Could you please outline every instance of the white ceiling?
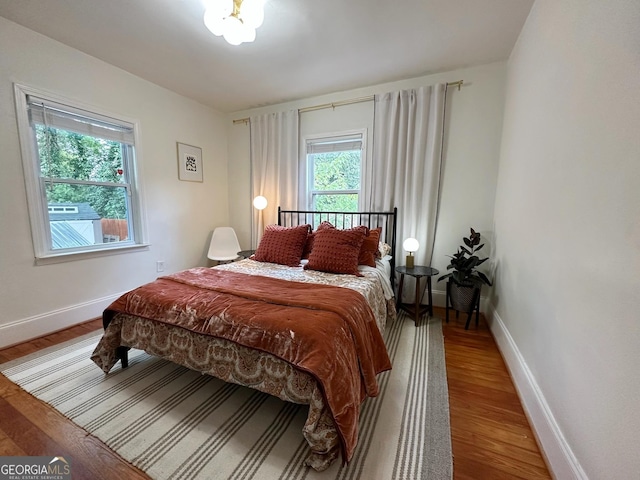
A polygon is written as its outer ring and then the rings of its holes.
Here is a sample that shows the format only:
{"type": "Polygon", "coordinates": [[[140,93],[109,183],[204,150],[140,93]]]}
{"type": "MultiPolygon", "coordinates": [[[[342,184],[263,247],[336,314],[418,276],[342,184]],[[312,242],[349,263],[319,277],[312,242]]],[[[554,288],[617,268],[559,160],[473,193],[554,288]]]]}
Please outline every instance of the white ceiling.
{"type": "Polygon", "coordinates": [[[209,32],[202,22],[204,9],[200,0],[0,0],[0,15],[6,18],[166,88],[225,112],[230,112],[503,60],[508,57],[535,0],[266,0],[264,25],[258,28],[255,43],[232,46],[209,32]]]}

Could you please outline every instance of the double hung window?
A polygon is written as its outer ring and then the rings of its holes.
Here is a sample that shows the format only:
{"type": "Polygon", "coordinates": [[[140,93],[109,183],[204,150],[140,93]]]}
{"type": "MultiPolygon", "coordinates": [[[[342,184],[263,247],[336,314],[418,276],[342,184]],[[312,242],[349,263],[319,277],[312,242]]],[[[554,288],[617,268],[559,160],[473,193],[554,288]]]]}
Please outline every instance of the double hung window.
{"type": "Polygon", "coordinates": [[[306,139],[306,152],[308,179],[308,206],[310,210],[319,211],[336,211],[341,212],[358,211],[361,188],[362,167],[364,146],[364,132],[353,133],[320,138],[306,139]]]}
{"type": "Polygon", "coordinates": [[[137,246],[143,243],[140,196],[136,184],[135,151],[135,131],[133,123],[85,110],[64,101],[55,100],[25,87],[15,86],[25,175],[35,255],[39,259],[137,246]]]}

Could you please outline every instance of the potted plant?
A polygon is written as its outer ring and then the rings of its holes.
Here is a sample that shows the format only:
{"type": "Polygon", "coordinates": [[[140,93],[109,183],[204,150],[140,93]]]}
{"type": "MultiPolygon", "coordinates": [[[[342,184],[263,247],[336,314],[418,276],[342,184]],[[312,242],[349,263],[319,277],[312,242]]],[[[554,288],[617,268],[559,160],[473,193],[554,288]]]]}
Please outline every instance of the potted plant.
{"type": "Polygon", "coordinates": [[[480,259],[477,254],[485,245],[480,243],[481,234],[470,227],[470,235],[462,238],[465,245],[461,245],[456,253],[450,257],[451,261],[447,268],[452,271],[440,277],[438,281],[448,279],[447,286],[447,322],[449,305],[458,312],[466,312],[468,316],[465,328],[468,328],[472,312],[476,308],[476,324],[478,323],[480,292],[483,284],[492,285],[487,276],[476,268],[487,261],[488,257],[480,259]]]}

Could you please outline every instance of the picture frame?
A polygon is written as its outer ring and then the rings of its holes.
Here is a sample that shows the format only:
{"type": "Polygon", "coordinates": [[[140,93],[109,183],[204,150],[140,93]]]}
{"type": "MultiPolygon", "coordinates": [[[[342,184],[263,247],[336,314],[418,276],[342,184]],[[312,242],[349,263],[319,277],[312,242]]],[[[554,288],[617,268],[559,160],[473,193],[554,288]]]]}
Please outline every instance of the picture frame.
{"type": "Polygon", "coordinates": [[[198,147],[177,142],[178,168],[178,176],[181,181],[203,182],[202,149],[198,147]]]}

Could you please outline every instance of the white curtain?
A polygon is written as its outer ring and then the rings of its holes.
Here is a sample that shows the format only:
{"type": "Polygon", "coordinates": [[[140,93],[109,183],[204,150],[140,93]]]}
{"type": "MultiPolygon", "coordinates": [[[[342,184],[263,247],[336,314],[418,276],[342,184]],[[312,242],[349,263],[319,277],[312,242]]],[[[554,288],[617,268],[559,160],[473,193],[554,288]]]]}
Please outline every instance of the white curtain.
{"type": "MultiPolygon", "coordinates": [[[[421,246],[415,254],[415,265],[430,266],[433,252],[440,192],[442,146],[446,93],[446,84],[440,84],[375,96],[373,153],[371,164],[365,173],[365,200],[371,210],[398,208],[397,243],[395,255],[397,265],[404,265],[406,252],[402,248],[403,241],[410,237],[416,238],[421,246]]],[[[414,291],[410,284],[405,286],[404,292],[410,297],[414,291]]]]}
{"type": "Polygon", "coordinates": [[[290,111],[253,116],[250,119],[252,186],[250,204],[253,212],[252,219],[252,246],[256,249],[266,225],[277,223],[277,210],[278,206],[288,209],[298,209],[298,127],[299,123],[297,110],[290,111]],[[262,212],[253,208],[252,200],[259,195],[263,196],[267,199],[268,205],[262,212]]]}

